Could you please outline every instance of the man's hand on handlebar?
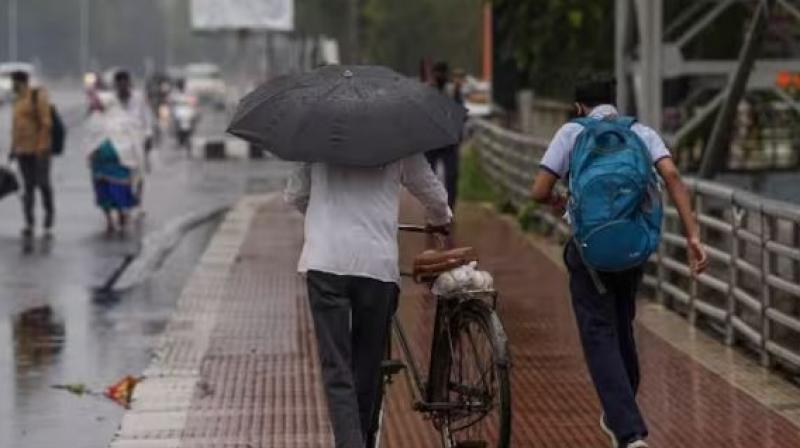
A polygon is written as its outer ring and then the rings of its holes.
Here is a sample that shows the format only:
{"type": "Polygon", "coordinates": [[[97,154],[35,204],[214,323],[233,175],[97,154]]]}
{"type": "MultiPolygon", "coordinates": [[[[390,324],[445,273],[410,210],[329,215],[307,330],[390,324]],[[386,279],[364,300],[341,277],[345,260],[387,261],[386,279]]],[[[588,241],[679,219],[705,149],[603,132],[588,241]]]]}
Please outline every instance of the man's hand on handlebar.
{"type": "Polygon", "coordinates": [[[445,236],[449,236],[451,232],[452,221],[451,223],[444,225],[433,225],[429,224],[425,226],[425,232],[431,234],[435,234],[445,236]]]}

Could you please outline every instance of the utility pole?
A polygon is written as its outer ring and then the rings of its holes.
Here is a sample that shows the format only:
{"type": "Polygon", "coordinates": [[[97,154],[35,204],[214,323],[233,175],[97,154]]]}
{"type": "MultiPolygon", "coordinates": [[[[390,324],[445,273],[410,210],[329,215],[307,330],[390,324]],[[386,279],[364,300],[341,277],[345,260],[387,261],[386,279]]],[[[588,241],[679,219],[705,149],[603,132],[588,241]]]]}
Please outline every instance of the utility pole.
{"type": "Polygon", "coordinates": [[[725,162],[725,158],[730,141],[731,126],[739,103],[744,94],[766,27],[770,12],[776,0],[760,0],[740,54],[738,65],[726,88],[726,98],[721,107],[705,150],[698,175],[702,178],[711,178],[715,176],[725,162]]]}
{"type": "Polygon", "coordinates": [[[483,28],[482,51],[482,78],[486,81],[491,81],[493,73],[493,47],[494,43],[493,38],[493,11],[491,2],[486,2],[483,6],[483,20],[482,24],[483,28]]]}
{"type": "Polygon", "coordinates": [[[80,0],[80,63],[82,72],[86,74],[90,69],[90,18],[91,20],[89,0],[80,0]]]}
{"type": "Polygon", "coordinates": [[[348,63],[353,64],[357,64],[361,62],[361,50],[360,46],[361,28],[361,13],[360,0],[350,0],[349,5],[349,13],[348,20],[350,60],[348,63]]]}
{"type": "Polygon", "coordinates": [[[8,17],[8,28],[9,34],[8,44],[9,46],[8,51],[9,61],[17,61],[18,59],[18,0],[9,0],[8,17]]]}
{"type": "Polygon", "coordinates": [[[173,25],[175,21],[176,13],[176,8],[177,2],[171,0],[166,7],[166,11],[164,15],[164,34],[165,38],[164,55],[164,63],[165,69],[171,67],[174,63],[173,44],[174,46],[173,31],[173,25]]]}

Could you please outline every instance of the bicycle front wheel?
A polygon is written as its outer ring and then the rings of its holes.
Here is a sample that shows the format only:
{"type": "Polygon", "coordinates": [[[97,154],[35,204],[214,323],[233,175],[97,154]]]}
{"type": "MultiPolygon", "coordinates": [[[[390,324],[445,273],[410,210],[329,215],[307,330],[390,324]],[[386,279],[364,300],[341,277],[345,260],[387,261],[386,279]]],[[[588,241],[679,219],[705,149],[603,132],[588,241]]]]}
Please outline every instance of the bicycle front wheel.
{"type": "Polygon", "coordinates": [[[448,386],[448,400],[452,407],[442,422],[443,446],[452,448],[469,447],[506,448],[510,446],[511,430],[511,408],[509,366],[506,335],[496,314],[484,301],[470,300],[461,304],[451,322],[451,359],[448,386]]]}

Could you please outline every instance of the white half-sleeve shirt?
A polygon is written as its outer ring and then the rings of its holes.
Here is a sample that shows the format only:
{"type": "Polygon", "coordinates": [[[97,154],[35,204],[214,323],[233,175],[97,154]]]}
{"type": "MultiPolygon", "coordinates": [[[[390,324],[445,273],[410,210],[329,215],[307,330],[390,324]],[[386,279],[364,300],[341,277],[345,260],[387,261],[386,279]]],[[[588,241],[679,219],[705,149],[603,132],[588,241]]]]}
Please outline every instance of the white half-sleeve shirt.
{"type": "Polygon", "coordinates": [[[298,267],[298,272],[319,271],[332,274],[365,277],[387,282],[399,283],[398,250],[399,203],[401,187],[405,188],[425,206],[428,223],[435,225],[446,225],[452,220],[452,213],[448,206],[446,190],[433,172],[423,154],[419,154],[381,167],[367,168],[330,165],[319,163],[301,165],[290,178],[284,194],[285,200],[305,213],[305,241],[298,267]]]}
{"type": "MultiPolygon", "coordinates": [[[[571,155],[578,137],[584,128],[580,124],[570,122],[562,126],[556,133],[550,143],[540,163],[541,168],[545,169],[563,180],[568,176],[571,155]]],[[[654,165],[663,158],[672,157],[670,152],[659,135],[651,128],[640,123],[636,123],[630,128],[645,144],[654,165]]],[[[601,105],[592,110],[588,117],[595,119],[601,119],[618,115],[617,109],[611,105],[601,105]]]]}

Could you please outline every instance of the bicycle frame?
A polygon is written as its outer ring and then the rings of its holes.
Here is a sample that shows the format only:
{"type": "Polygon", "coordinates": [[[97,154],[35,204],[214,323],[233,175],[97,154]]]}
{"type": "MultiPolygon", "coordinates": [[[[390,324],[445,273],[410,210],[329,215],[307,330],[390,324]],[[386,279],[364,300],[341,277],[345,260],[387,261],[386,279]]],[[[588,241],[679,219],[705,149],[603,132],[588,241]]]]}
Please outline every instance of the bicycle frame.
{"type": "MultiPolygon", "coordinates": [[[[406,367],[406,371],[410,378],[409,386],[412,397],[413,407],[416,411],[430,413],[445,413],[459,406],[450,402],[446,394],[449,379],[449,375],[452,346],[450,330],[450,318],[459,307],[466,306],[472,301],[478,301],[485,303],[482,299],[474,297],[477,294],[468,292],[450,297],[436,297],[437,303],[434,322],[434,331],[431,346],[431,358],[428,367],[428,377],[424,378],[411,350],[406,334],[397,316],[393,317],[392,324],[393,329],[398,338],[399,345],[406,367]]],[[[496,292],[479,292],[484,296],[489,296],[492,300],[491,305],[494,310],[497,297],[496,292]]],[[[502,359],[498,362],[503,363],[507,361],[502,359]]]]}

